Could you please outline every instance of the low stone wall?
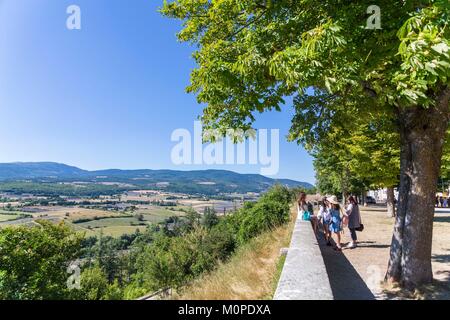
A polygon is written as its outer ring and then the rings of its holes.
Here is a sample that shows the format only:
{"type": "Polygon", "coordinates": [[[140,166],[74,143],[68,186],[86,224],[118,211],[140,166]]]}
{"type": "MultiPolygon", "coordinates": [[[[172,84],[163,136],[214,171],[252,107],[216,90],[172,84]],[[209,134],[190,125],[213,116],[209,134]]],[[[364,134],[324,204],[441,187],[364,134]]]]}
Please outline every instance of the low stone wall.
{"type": "Polygon", "coordinates": [[[290,246],[288,250],[284,266],[280,278],[277,289],[274,296],[274,300],[333,300],[332,290],[322,255],[316,238],[309,221],[303,221],[298,218],[295,224],[290,246]]]}

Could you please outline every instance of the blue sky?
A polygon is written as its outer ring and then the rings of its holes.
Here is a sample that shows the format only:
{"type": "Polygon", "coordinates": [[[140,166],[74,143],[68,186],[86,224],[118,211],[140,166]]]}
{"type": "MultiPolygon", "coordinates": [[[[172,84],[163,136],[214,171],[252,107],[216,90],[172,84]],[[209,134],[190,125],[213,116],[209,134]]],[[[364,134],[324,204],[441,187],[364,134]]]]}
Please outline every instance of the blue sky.
{"type": "MultiPolygon", "coordinates": [[[[260,173],[260,165],[230,165],[218,166],[196,165],[173,165],[170,155],[174,144],[170,138],[172,131],[180,127],[193,131],[193,122],[202,111],[194,96],[185,92],[190,72],[196,65],[191,57],[192,47],[178,42],[175,36],[180,27],[179,22],[162,17],[156,10],[163,1],[157,0],[0,0],[0,107],[1,113],[0,136],[0,162],[29,161],[52,161],[65,163],[88,169],[122,168],[127,169],[145,168],[158,169],[164,168],[186,170],[219,168],[247,173],[260,173]],[[66,8],[72,4],[79,5],[82,13],[82,30],[68,30],[66,26],[66,8]]],[[[280,168],[277,177],[314,182],[312,159],[300,146],[285,141],[293,110],[288,106],[281,113],[273,112],[257,116],[256,128],[280,129],[280,168]]]]}

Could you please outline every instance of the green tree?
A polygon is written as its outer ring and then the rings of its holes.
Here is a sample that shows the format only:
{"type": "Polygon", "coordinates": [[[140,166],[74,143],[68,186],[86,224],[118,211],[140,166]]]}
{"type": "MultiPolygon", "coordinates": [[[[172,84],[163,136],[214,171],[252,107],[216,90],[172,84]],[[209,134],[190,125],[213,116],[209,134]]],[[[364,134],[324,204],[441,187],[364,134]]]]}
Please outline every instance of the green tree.
{"type": "Polygon", "coordinates": [[[121,275],[119,254],[118,250],[121,249],[121,241],[110,236],[105,236],[101,233],[98,241],[92,249],[92,255],[94,259],[99,265],[105,273],[107,277],[108,283],[113,283],[114,280],[121,275]]]}
{"type": "Polygon", "coordinates": [[[114,281],[111,285],[108,281],[106,273],[102,269],[98,264],[91,267],[87,268],[82,271],[80,278],[80,284],[81,288],[78,290],[73,290],[72,296],[79,300],[118,300],[122,299],[122,292],[117,281],[114,281]]]}
{"type": "MultiPolygon", "coordinates": [[[[199,49],[193,54],[198,66],[192,73],[188,91],[196,93],[199,102],[206,104],[202,118],[206,128],[219,128],[224,134],[228,128],[250,128],[256,113],[274,109],[278,111],[286,96],[294,96],[294,103],[308,100],[312,96],[307,88],[314,88],[348,102],[360,112],[386,110],[395,115],[400,139],[400,174],[399,203],[386,278],[410,288],[432,282],[431,251],[434,199],[441,161],[443,143],[450,116],[448,105],[450,95],[449,80],[449,30],[447,26],[450,6],[448,0],[410,1],[380,1],[382,30],[366,29],[368,1],[350,2],[330,0],[318,2],[311,0],[250,1],[240,0],[209,1],[204,0],[165,1],[161,10],[164,15],[183,20],[183,28],[178,35],[179,39],[197,44],[199,49]]],[[[338,105],[332,102],[322,104],[332,116],[338,105]]],[[[309,120],[315,123],[321,121],[319,114],[309,120]]]]}
{"type": "Polygon", "coordinates": [[[219,219],[214,209],[210,207],[205,207],[204,212],[202,218],[201,224],[207,228],[209,229],[216,225],[219,221],[219,219]]]}
{"type": "Polygon", "coordinates": [[[290,204],[292,200],[292,192],[287,188],[280,186],[275,186],[268,191],[255,203],[248,202],[235,214],[222,217],[216,217],[217,221],[212,225],[203,225],[198,223],[198,219],[195,214],[194,224],[177,234],[167,234],[163,231],[152,234],[152,240],[150,244],[136,241],[131,248],[131,260],[136,261],[136,271],[132,277],[132,281],[125,287],[124,294],[125,298],[133,298],[168,287],[173,288],[180,288],[203,273],[212,270],[219,261],[225,261],[234,251],[238,244],[242,244],[251,238],[263,232],[280,225],[288,220],[290,204]]]}
{"type": "Polygon", "coordinates": [[[83,235],[75,232],[63,224],[55,225],[46,221],[37,221],[39,227],[30,227],[20,226],[0,229],[0,299],[31,299],[35,300],[46,299],[66,299],[71,295],[67,285],[67,281],[70,275],[67,271],[69,264],[79,257],[83,235]]]}
{"type": "Polygon", "coordinates": [[[292,194],[289,189],[280,185],[276,185],[264,194],[261,197],[256,203],[249,203],[242,208],[237,214],[239,217],[238,221],[237,240],[240,245],[252,238],[267,230],[271,230],[276,227],[281,225],[289,220],[290,205],[292,202],[292,194]]]}
{"type": "Polygon", "coordinates": [[[316,171],[317,185],[323,193],[334,194],[341,192],[344,196],[349,193],[364,194],[367,189],[386,188],[391,191],[388,203],[389,214],[394,217],[394,207],[393,188],[398,185],[398,178],[400,171],[400,159],[399,136],[395,129],[393,115],[380,113],[376,117],[372,114],[359,115],[356,110],[348,112],[349,105],[344,112],[336,110],[331,118],[327,114],[318,125],[305,120],[312,116],[307,113],[314,112],[314,108],[307,104],[296,105],[296,114],[293,120],[293,125],[290,138],[304,144],[315,158],[314,164],[316,171]]]}

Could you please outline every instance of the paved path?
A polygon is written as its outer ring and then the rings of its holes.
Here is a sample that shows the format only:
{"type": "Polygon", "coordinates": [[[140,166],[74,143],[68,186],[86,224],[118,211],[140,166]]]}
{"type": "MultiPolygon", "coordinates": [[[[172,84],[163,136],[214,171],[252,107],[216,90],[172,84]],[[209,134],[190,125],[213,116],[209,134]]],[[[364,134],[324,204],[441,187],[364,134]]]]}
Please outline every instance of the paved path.
{"type": "Polygon", "coordinates": [[[322,237],[319,237],[319,246],[322,253],[326,269],[328,274],[333,295],[335,300],[375,300],[375,296],[368,287],[365,282],[350,262],[343,253],[333,250],[333,247],[326,246],[326,243],[322,237]]]}
{"type": "MultiPolygon", "coordinates": [[[[358,232],[358,248],[351,250],[346,248],[342,253],[334,251],[331,247],[327,247],[321,238],[320,247],[329,276],[334,298],[338,300],[355,299],[359,300],[378,299],[400,299],[395,295],[389,295],[384,291],[380,282],[383,280],[389,260],[389,251],[391,242],[394,219],[387,216],[386,210],[382,208],[370,207],[361,207],[362,219],[365,225],[365,232],[358,232]]],[[[432,289],[433,293],[429,295],[428,299],[450,299],[450,293],[450,231],[450,215],[447,208],[437,208],[434,220],[432,261],[434,277],[437,285],[432,289]]],[[[351,239],[347,228],[342,238],[342,244],[347,244],[351,239]]]]}

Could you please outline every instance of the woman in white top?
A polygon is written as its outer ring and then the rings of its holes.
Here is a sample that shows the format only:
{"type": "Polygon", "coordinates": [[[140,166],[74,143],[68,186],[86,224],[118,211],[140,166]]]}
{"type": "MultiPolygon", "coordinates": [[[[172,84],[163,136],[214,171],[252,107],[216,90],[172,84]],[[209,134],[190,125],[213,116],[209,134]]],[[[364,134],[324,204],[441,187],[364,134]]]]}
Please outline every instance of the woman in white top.
{"type": "Polygon", "coordinates": [[[360,227],[361,219],[359,209],[359,207],[354,197],[350,196],[348,199],[348,204],[345,211],[345,215],[347,223],[351,236],[352,241],[347,245],[347,248],[354,248],[357,246],[356,242],[357,240],[356,229],[360,227]]]}
{"type": "Polygon", "coordinates": [[[321,202],[319,207],[318,218],[318,219],[322,224],[323,231],[325,239],[327,242],[327,246],[331,246],[331,234],[329,229],[329,225],[331,221],[330,204],[327,199],[328,198],[324,197],[321,202]]]}

